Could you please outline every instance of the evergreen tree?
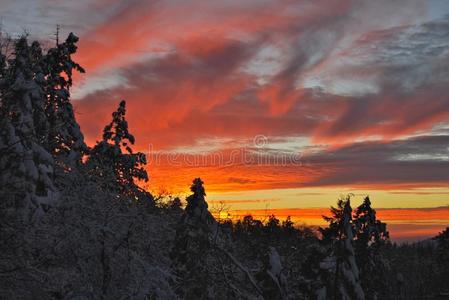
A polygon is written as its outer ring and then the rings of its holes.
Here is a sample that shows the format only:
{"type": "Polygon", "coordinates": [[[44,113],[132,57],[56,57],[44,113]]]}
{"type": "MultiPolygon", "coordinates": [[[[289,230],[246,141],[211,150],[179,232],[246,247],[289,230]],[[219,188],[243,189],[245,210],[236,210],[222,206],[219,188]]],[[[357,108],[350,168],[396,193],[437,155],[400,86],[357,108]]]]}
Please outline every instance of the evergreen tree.
{"type": "Polygon", "coordinates": [[[208,209],[208,205],[205,199],[206,194],[203,186],[204,182],[199,178],[195,178],[190,188],[190,190],[194,193],[186,198],[187,204],[185,209],[186,213],[185,215],[185,219],[189,219],[195,221],[199,221],[203,223],[207,223],[212,220],[211,218],[212,216],[208,209]]]}
{"type": "Polygon", "coordinates": [[[105,127],[103,133],[103,139],[95,145],[91,152],[89,163],[95,174],[106,179],[105,182],[108,182],[108,188],[113,189],[118,189],[121,193],[132,196],[137,200],[148,200],[153,201],[151,195],[143,190],[136,184],[136,180],[148,181],[148,175],[145,169],[146,162],[146,158],[145,154],[140,152],[134,153],[130,146],[135,143],[134,136],[128,132],[128,124],[125,118],[126,110],[126,101],[121,101],[117,110],[112,115],[112,122],[105,127]]]}
{"type": "Polygon", "coordinates": [[[44,60],[45,56],[42,51],[40,44],[36,40],[31,44],[30,51],[30,67],[33,74],[34,80],[38,90],[39,90],[39,96],[34,99],[33,104],[33,117],[34,121],[35,131],[36,138],[38,143],[45,148],[45,146],[48,142],[50,126],[48,119],[48,117],[45,112],[46,102],[47,104],[45,90],[46,80],[44,72],[44,60]]]}
{"type": "Polygon", "coordinates": [[[46,80],[45,88],[45,92],[48,98],[46,105],[46,112],[50,125],[49,140],[47,146],[48,150],[61,161],[63,161],[68,167],[72,167],[81,161],[82,156],[88,152],[83,135],[75,118],[73,107],[70,101],[70,89],[72,85],[73,72],[77,71],[84,74],[85,70],[81,66],[72,60],[72,55],[76,53],[77,47],[78,37],[71,32],[64,43],[56,45],[56,47],[50,49],[44,57],[43,67],[46,80]]]}
{"type": "Polygon", "coordinates": [[[350,205],[350,195],[345,200],[339,199],[337,208],[331,207],[332,217],[323,217],[329,224],[328,228],[320,229],[324,240],[330,244],[331,248],[331,257],[333,262],[332,266],[334,270],[333,292],[327,295],[333,295],[334,299],[339,299],[346,300],[355,299],[360,300],[365,298],[363,290],[360,284],[359,271],[355,257],[355,252],[353,247],[354,233],[354,226],[352,220],[352,209],[350,205]]]}
{"type": "Polygon", "coordinates": [[[174,248],[171,253],[175,268],[180,280],[177,285],[176,291],[183,299],[207,299],[211,298],[208,289],[210,285],[210,276],[208,266],[208,260],[210,260],[211,243],[212,235],[217,225],[214,218],[208,209],[208,205],[205,199],[206,194],[203,185],[203,181],[199,178],[194,179],[190,189],[194,193],[187,197],[187,206],[177,229],[174,248]]]}
{"type": "Polygon", "coordinates": [[[367,196],[359,207],[355,211],[354,217],[355,233],[355,239],[354,243],[357,263],[360,269],[362,286],[368,299],[376,299],[377,292],[385,292],[387,288],[385,278],[385,274],[388,269],[388,266],[382,256],[381,251],[383,245],[389,241],[389,234],[386,228],[386,224],[376,218],[376,212],[371,206],[370,198],[367,196]]]}
{"type": "Polygon", "coordinates": [[[41,143],[45,138],[45,132],[48,127],[43,109],[45,102],[45,96],[42,89],[43,77],[39,67],[41,53],[39,45],[35,43],[30,47],[25,36],[16,41],[13,56],[7,66],[3,63],[4,67],[1,86],[1,107],[0,150],[2,154],[0,159],[1,179],[2,192],[7,194],[3,198],[14,203],[4,204],[13,207],[20,208],[23,214],[29,217],[41,215],[46,206],[50,205],[58,196],[53,183],[53,176],[54,162],[52,156],[44,148],[41,143]]]}
{"type": "Polygon", "coordinates": [[[287,283],[286,278],[282,270],[281,258],[277,250],[273,247],[268,247],[268,250],[265,255],[263,259],[263,269],[257,274],[257,278],[261,287],[264,299],[271,299],[276,300],[287,299],[287,283]]]}
{"type": "MultiPolygon", "coordinates": [[[[14,280],[15,271],[27,270],[36,256],[32,250],[35,246],[31,238],[32,232],[42,219],[46,210],[57,201],[58,195],[53,181],[54,169],[54,162],[52,156],[42,147],[41,143],[45,138],[45,131],[48,127],[43,109],[45,102],[45,96],[42,89],[43,78],[38,66],[41,58],[40,46],[36,42],[30,47],[26,37],[22,37],[14,42],[14,49],[11,59],[6,60],[4,55],[0,55],[0,254],[0,274],[3,274],[0,287],[0,295],[11,298],[1,292],[20,285],[20,281],[14,280]],[[13,275],[5,278],[4,274],[13,275]]],[[[26,280],[35,280],[33,272],[29,271],[21,276],[26,280]]]]}

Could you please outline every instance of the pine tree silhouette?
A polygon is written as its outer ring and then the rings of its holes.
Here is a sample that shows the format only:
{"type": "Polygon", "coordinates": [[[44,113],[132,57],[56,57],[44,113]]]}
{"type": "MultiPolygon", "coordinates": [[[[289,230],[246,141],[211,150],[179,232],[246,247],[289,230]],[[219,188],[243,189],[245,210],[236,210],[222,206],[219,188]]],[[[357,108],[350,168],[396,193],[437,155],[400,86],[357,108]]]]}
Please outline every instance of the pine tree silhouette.
{"type": "Polygon", "coordinates": [[[356,258],[360,271],[361,283],[367,297],[375,298],[377,293],[382,291],[386,291],[387,286],[384,274],[388,271],[388,267],[385,263],[381,252],[382,248],[389,240],[389,234],[385,224],[376,218],[376,212],[371,206],[371,202],[368,195],[359,207],[357,207],[354,214],[355,236],[354,246],[356,254],[356,258]]]}
{"type": "Polygon", "coordinates": [[[44,58],[43,66],[46,83],[44,87],[48,100],[46,106],[46,112],[50,126],[49,139],[47,147],[52,154],[65,162],[69,167],[81,162],[81,157],[89,151],[84,141],[84,137],[75,118],[73,107],[70,101],[70,89],[72,85],[73,72],[77,71],[84,74],[85,70],[81,66],[72,60],[72,55],[76,53],[77,47],[78,37],[71,32],[66,40],[55,47],[50,49],[44,58]]]}
{"type": "Polygon", "coordinates": [[[125,118],[126,110],[126,101],[121,101],[117,110],[112,113],[112,121],[104,128],[102,141],[98,142],[91,151],[91,155],[89,161],[90,165],[97,175],[106,179],[113,177],[108,187],[112,189],[118,189],[121,193],[132,196],[137,200],[153,200],[151,195],[138,186],[136,181],[149,181],[148,175],[145,169],[146,161],[146,157],[144,153],[138,152],[134,153],[130,146],[135,143],[135,139],[128,129],[128,124],[125,118]]]}
{"type": "Polygon", "coordinates": [[[207,261],[212,249],[211,244],[211,235],[213,231],[212,225],[215,224],[215,220],[209,211],[207,203],[205,200],[205,190],[203,186],[203,181],[199,178],[195,178],[190,188],[193,194],[187,197],[187,205],[183,216],[176,231],[175,244],[172,250],[171,256],[174,262],[174,266],[180,279],[177,289],[177,293],[185,299],[208,299],[208,287],[210,284],[210,279],[207,261]]]}
{"type": "Polygon", "coordinates": [[[352,221],[352,209],[350,205],[350,195],[345,199],[339,199],[337,208],[331,207],[332,217],[323,217],[330,225],[326,228],[321,228],[320,230],[323,236],[323,239],[331,244],[331,256],[334,266],[334,275],[333,290],[331,294],[336,299],[354,299],[361,300],[366,298],[360,283],[359,271],[355,257],[355,252],[353,247],[354,233],[354,225],[352,221]]]}

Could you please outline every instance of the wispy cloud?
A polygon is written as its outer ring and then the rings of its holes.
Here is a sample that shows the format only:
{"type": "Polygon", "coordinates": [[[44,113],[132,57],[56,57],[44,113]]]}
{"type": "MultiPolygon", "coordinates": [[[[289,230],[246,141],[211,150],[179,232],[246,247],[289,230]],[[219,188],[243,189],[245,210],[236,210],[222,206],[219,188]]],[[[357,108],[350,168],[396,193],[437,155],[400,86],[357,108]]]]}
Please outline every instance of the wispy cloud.
{"type": "MultiPolygon", "coordinates": [[[[48,40],[56,25],[61,24],[64,32],[74,29],[81,37],[77,59],[88,71],[87,76],[77,76],[74,90],[76,113],[88,141],[94,143],[121,97],[128,101],[128,117],[131,129],[137,138],[139,150],[148,150],[150,143],[154,150],[168,151],[194,148],[213,137],[223,140],[248,141],[259,135],[270,137],[269,151],[283,153],[289,143],[300,143],[299,147],[293,148],[302,155],[303,165],[267,166],[238,164],[221,168],[214,166],[194,167],[182,165],[173,173],[170,165],[149,167],[155,185],[188,184],[193,174],[205,177],[213,190],[291,188],[314,186],[349,186],[382,188],[442,186],[447,183],[447,122],[449,115],[449,77],[448,50],[449,24],[442,11],[435,15],[422,0],[378,1],[323,0],[317,1],[145,1],[87,0],[78,2],[5,0],[0,9],[5,30],[18,32],[20,27],[30,28],[35,35],[48,40]]],[[[203,144],[204,152],[219,151],[226,153],[243,145],[203,144]]]]}

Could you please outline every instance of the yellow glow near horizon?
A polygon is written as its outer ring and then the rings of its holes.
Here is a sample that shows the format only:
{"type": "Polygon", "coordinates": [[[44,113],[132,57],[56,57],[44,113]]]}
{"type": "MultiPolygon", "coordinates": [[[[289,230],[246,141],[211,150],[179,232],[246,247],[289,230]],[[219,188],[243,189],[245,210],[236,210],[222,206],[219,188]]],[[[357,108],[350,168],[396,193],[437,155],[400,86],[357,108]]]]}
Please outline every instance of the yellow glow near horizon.
{"type": "Polygon", "coordinates": [[[284,208],[301,208],[328,207],[335,204],[339,197],[349,194],[353,194],[353,201],[354,205],[361,203],[364,197],[369,195],[374,208],[417,208],[447,206],[449,205],[449,188],[429,188],[406,190],[365,190],[343,187],[341,188],[289,189],[257,190],[253,191],[219,192],[214,192],[208,193],[207,199],[212,205],[222,202],[232,209],[239,210],[243,209],[284,208]]]}

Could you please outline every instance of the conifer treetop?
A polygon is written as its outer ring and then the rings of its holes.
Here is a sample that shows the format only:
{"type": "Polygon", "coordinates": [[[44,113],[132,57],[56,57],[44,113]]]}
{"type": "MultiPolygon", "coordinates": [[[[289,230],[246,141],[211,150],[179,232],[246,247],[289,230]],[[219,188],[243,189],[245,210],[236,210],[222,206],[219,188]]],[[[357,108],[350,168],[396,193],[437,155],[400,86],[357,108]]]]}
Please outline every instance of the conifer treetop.
{"type": "Polygon", "coordinates": [[[134,145],[135,139],[133,135],[129,132],[128,127],[128,123],[125,118],[126,110],[126,101],[122,100],[119,105],[118,109],[112,113],[112,122],[105,126],[103,133],[103,141],[107,142],[111,141],[115,146],[124,147],[128,153],[132,153],[132,149],[130,148],[128,144],[134,145]]]}
{"type": "Polygon", "coordinates": [[[119,104],[117,110],[112,113],[112,121],[104,127],[102,140],[97,143],[92,150],[89,160],[93,169],[99,171],[99,175],[103,177],[107,174],[113,178],[113,188],[118,188],[123,193],[127,195],[132,195],[135,199],[151,198],[150,194],[145,191],[136,184],[136,180],[149,181],[148,174],[145,168],[146,163],[146,157],[144,153],[138,152],[134,153],[130,146],[135,142],[134,136],[128,131],[128,124],[125,118],[126,110],[126,103],[123,99],[119,104]]]}
{"type": "Polygon", "coordinates": [[[187,201],[186,212],[189,214],[194,214],[203,215],[205,210],[206,212],[208,208],[208,204],[205,200],[205,194],[206,196],[205,190],[203,184],[204,182],[200,179],[202,178],[195,178],[192,183],[190,189],[193,193],[193,194],[187,197],[186,200],[187,201]]]}

